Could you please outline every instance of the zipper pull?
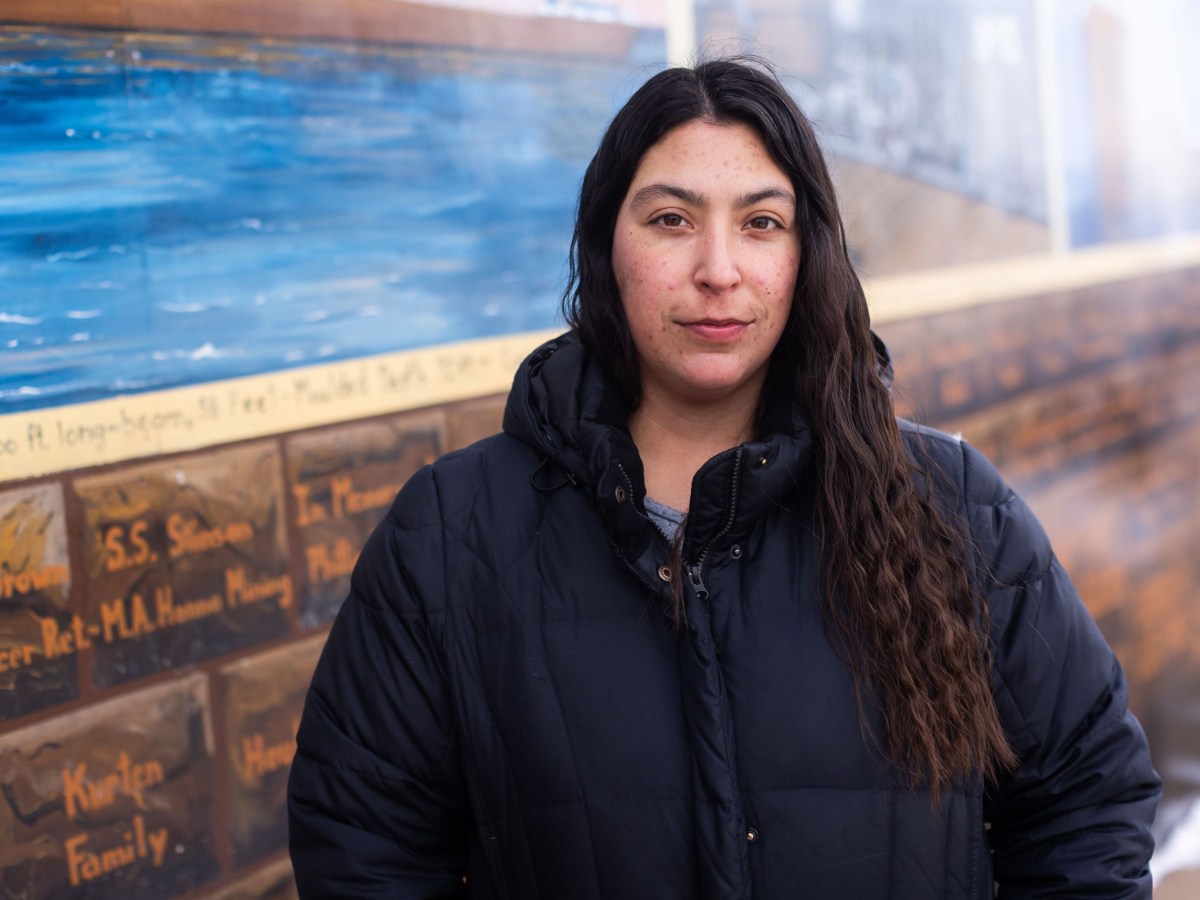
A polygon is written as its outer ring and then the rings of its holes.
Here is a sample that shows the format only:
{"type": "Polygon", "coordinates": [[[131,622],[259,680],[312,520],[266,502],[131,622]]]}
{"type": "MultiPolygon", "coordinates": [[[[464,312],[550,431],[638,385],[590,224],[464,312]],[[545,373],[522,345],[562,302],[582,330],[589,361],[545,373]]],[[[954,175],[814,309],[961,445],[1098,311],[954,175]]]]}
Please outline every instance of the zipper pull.
{"type": "Polygon", "coordinates": [[[703,578],[701,564],[686,566],[689,579],[699,599],[702,601],[708,599],[709,593],[703,578]]]}

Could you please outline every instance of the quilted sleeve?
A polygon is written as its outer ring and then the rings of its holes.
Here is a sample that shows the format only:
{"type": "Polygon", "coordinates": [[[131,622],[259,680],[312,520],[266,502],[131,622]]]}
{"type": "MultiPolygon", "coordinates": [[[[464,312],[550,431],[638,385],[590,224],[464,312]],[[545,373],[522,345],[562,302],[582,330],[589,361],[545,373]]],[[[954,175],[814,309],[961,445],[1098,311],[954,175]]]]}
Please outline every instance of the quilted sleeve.
{"type": "Polygon", "coordinates": [[[994,657],[994,692],[1001,719],[1020,761],[1017,769],[988,790],[984,814],[990,822],[994,872],[1001,900],[1032,900],[1036,898],[1151,898],[1148,864],[1154,846],[1150,829],[1161,788],[1141,726],[1127,708],[1127,689],[1121,668],[1052,551],[1047,537],[1031,510],[1000,479],[991,464],[970,447],[964,448],[968,512],[987,587],[994,657]]]}
{"type": "Polygon", "coordinates": [[[290,851],[300,898],[356,897],[421,898],[465,897],[468,813],[449,691],[429,611],[441,605],[438,597],[444,583],[445,561],[436,486],[430,469],[415,475],[366,544],[352,577],[351,591],[331,630],[306,699],[288,789],[290,851]]]}

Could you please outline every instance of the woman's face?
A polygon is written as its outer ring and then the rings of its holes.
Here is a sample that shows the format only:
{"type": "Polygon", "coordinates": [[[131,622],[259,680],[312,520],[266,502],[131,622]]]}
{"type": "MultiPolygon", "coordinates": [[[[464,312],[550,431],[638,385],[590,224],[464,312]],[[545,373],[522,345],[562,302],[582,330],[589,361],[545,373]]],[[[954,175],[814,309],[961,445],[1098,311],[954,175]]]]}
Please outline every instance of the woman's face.
{"type": "Polygon", "coordinates": [[[801,252],[796,224],[796,202],[790,178],[775,164],[755,132],[745,124],[717,125],[697,120],[672,129],[643,156],[618,213],[612,251],[613,270],[639,362],[643,399],[683,408],[732,399],[755,405],[765,377],[767,363],[788,318],[801,252]]]}

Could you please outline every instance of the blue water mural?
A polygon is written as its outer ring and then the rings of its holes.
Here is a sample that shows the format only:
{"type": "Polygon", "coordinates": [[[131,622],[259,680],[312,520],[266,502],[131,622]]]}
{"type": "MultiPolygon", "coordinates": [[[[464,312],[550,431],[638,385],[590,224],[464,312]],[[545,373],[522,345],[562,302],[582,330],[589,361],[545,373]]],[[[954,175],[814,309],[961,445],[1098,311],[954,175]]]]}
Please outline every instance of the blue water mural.
{"type": "Polygon", "coordinates": [[[0,27],[0,414],[452,341],[554,326],[564,275],[564,261],[578,181],[606,120],[661,52],[661,32],[645,34],[626,61],[568,61],[427,48],[305,44],[240,38],[71,31],[42,32],[0,27]]]}

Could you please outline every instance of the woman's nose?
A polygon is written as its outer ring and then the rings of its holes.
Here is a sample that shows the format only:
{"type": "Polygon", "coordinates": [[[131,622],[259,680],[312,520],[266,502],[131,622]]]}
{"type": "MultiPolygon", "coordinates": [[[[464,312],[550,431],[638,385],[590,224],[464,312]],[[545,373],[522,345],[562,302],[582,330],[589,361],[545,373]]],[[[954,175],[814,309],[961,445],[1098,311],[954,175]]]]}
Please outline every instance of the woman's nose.
{"type": "Polygon", "coordinates": [[[698,246],[698,257],[695,270],[695,278],[698,285],[710,291],[725,291],[736,285],[740,280],[740,271],[737,263],[735,239],[722,229],[714,229],[704,235],[698,246]]]}

